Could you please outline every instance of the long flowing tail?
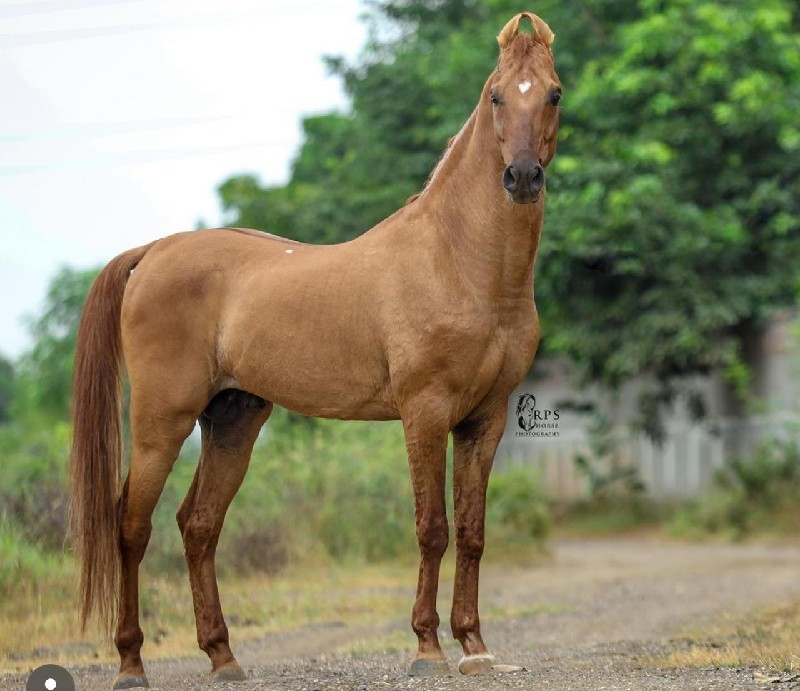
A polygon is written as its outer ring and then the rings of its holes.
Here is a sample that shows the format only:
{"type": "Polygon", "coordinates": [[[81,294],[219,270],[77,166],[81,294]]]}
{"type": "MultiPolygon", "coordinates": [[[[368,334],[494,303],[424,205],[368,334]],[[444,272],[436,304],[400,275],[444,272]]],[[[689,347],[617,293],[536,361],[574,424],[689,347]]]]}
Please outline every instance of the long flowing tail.
{"type": "Polygon", "coordinates": [[[85,627],[92,610],[96,607],[101,622],[110,632],[116,619],[120,570],[119,531],[119,505],[122,456],[121,399],[122,344],[120,322],[121,306],[129,274],[154,243],[127,251],[114,259],[97,276],[88,294],[79,323],[73,375],[73,435],[69,466],[69,531],[73,546],[81,561],[80,596],[81,628],[85,627]]]}

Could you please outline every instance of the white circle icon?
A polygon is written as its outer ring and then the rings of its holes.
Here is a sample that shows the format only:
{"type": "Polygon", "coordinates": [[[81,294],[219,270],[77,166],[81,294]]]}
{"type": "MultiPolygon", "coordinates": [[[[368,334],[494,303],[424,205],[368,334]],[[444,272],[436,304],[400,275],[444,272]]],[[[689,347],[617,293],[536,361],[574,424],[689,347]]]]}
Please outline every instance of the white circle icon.
{"type": "Polygon", "coordinates": [[[75,691],[75,684],[69,672],[64,668],[54,664],[46,664],[35,669],[31,673],[26,682],[25,691],[75,691]]]}

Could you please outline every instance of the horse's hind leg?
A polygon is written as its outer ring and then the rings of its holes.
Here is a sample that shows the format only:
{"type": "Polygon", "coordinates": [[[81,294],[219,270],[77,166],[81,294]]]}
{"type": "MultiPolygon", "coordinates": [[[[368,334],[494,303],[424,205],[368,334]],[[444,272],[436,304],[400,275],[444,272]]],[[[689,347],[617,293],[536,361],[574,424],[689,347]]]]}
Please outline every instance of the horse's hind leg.
{"type": "Polygon", "coordinates": [[[131,415],[133,436],[130,469],[123,490],[121,509],[120,547],[121,559],[121,574],[119,614],[115,640],[120,656],[120,671],[113,689],[123,689],[148,686],[140,654],[143,636],[139,621],[138,582],[139,565],[144,555],[151,534],[151,516],[183,442],[194,427],[195,415],[179,408],[171,408],[165,404],[163,392],[149,392],[134,388],[131,405],[131,415]]]}
{"type": "Polygon", "coordinates": [[[198,645],[209,655],[215,681],[236,681],[247,678],[230,649],[228,631],[222,613],[216,579],[214,559],[216,547],[227,509],[242,482],[248,466],[253,445],[260,429],[271,413],[272,404],[246,392],[235,390],[227,390],[218,394],[209,404],[200,418],[202,434],[202,448],[200,461],[191,487],[176,517],[183,537],[196,618],[198,645]]]}

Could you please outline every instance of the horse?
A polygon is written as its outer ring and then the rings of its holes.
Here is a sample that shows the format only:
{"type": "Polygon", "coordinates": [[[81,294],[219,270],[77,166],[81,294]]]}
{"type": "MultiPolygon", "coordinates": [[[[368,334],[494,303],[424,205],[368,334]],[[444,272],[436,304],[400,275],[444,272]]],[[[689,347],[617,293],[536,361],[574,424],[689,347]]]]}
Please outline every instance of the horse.
{"type": "Polygon", "coordinates": [[[248,229],[218,228],[175,234],[120,254],[99,273],[87,296],[79,324],[74,368],[73,437],[69,468],[70,536],[81,563],[79,594],[82,627],[94,611],[113,634],[121,662],[114,690],[149,686],[140,654],[144,636],[139,623],[138,572],[151,532],[151,515],[183,443],[199,421],[202,443],[196,474],[177,514],[192,591],[199,647],[210,657],[212,681],[243,681],[247,676],[231,650],[215,575],[215,552],[226,511],[245,476],[254,442],[275,404],[308,417],[402,421],[413,492],[420,565],[411,623],[419,644],[409,670],[412,675],[447,674],[449,667],[439,643],[436,603],[440,563],[450,540],[445,498],[447,436],[453,435],[453,483],[456,565],[450,628],[464,651],[457,668],[465,675],[490,671],[495,661],[481,637],[478,603],[479,566],[484,549],[484,525],[487,481],[506,421],[508,397],[531,367],[541,337],[533,290],[534,263],[541,234],[545,197],[545,170],[555,154],[561,93],[551,46],[555,35],[541,18],[528,12],[514,16],[498,34],[499,60],[482,88],[479,102],[431,174],[421,193],[385,220],[350,242],[327,246],[306,244],[248,229]],[[122,483],[121,381],[124,364],[130,384],[130,463],[122,483]],[[519,28],[526,18],[531,31],[519,28]]]}

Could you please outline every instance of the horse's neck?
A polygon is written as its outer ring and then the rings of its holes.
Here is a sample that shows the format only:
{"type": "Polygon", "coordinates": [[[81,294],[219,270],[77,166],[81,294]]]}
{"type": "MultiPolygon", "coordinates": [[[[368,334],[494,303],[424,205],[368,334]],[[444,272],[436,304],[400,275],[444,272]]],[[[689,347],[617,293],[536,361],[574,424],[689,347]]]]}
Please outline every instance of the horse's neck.
{"type": "Polygon", "coordinates": [[[484,89],[481,102],[454,140],[437,167],[418,202],[435,220],[443,253],[455,263],[460,274],[478,290],[497,297],[521,297],[532,294],[532,271],[542,223],[544,196],[534,205],[514,204],[508,198],[501,182],[504,165],[494,133],[491,110],[488,104],[488,90],[484,89]]]}

